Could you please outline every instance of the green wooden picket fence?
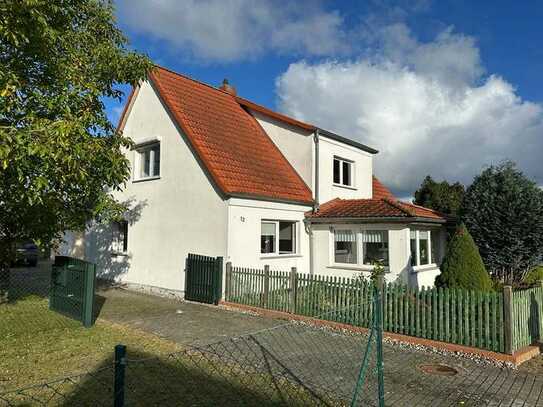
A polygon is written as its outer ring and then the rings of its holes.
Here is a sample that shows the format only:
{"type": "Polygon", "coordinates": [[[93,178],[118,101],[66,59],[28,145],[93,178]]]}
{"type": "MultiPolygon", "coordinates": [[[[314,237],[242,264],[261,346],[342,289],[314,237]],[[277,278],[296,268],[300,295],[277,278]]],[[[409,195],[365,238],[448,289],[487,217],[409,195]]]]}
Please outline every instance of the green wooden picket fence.
{"type": "Polygon", "coordinates": [[[513,292],[512,318],[513,322],[512,331],[513,349],[518,349],[539,342],[543,341],[543,284],[542,286],[525,290],[513,292]]]}
{"type": "MultiPolygon", "coordinates": [[[[543,329],[543,287],[517,292],[486,292],[448,288],[438,288],[417,290],[404,285],[389,283],[383,288],[383,323],[385,331],[506,353],[510,353],[540,340],[543,329]]],[[[352,279],[297,273],[295,268],[289,272],[273,271],[266,266],[264,270],[226,266],[226,300],[232,302],[339,322],[362,327],[370,327],[372,316],[371,283],[363,279],[352,279]]]]}

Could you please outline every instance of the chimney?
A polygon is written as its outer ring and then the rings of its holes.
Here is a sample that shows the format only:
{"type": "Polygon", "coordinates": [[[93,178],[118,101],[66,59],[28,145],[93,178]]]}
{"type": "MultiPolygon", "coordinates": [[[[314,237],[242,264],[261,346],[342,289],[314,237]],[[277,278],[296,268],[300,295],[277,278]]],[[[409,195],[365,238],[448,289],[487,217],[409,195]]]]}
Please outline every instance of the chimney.
{"type": "Polygon", "coordinates": [[[228,79],[225,78],[222,83],[222,84],[219,89],[220,89],[234,96],[236,96],[236,89],[232,86],[229,84],[228,79]]]}

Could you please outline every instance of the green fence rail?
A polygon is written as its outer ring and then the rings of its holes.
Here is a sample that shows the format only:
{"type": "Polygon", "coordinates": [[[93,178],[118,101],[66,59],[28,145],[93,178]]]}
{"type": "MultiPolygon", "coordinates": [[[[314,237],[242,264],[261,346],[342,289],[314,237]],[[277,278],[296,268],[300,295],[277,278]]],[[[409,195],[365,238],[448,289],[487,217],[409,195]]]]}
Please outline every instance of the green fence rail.
{"type": "Polygon", "coordinates": [[[543,285],[538,287],[520,291],[513,292],[512,305],[513,322],[512,327],[512,331],[513,349],[518,349],[535,343],[542,342],[543,338],[543,285]]]}
{"type": "MultiPolygon", "coordinates": [[[[528,309],[535,306],[528,299],[538,295],[543,298],[542,289],[535,289],[534,293],[516,294],[507,307],[502,292],[481,292],[462,289],[440,288],[416,290],[405,285],[385,284],[383,291],[383,325],[385,331],[501,352],[510,353],[533,342],[542,327],[540,318],[537,332],[535,322],[528,323],[528,309]],[[505,317],[506,310],[514,307],[510,324],[505,317]],[[514,327],[515,333],[511,334],[512,328],[506,328],[510,325],[514,327]]],[[[352,279],[296,273],[295,268],[289,272],[270,271],[268,267],[262,270],[234,267],[227,263],[225,299],[231,302],[313,317],[325,315],[324,319],[362,327],[370,327],[372,316],[372,283],[362,279],[352,279]]],[[[539,316],[543,315],[542,308],[543,301],[538,301],[539,316]]]]}

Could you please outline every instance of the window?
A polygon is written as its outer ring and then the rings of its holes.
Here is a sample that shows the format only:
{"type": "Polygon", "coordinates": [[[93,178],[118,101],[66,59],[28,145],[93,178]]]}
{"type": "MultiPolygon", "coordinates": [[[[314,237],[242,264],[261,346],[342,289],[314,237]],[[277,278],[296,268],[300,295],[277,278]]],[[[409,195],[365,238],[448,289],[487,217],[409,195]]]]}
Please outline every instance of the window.
{"type": "Polygon", "coordinates": [[[138,154],[139,158],[139,174],[138,179],[142,179],[160,176],[160,143],[153,143],[153,144],[140,147],[136,150],[138,154]]]}
{"type": "Polygon", "coordinates": [[[292,254],[296,253],[296,222],[288,221],[261,221],[261,254],[292,254]],[[277,243],[277,236],[279,240],[277,243]]]}
{"type": "Polygon", "coordinates": [[[410,237],[411,259],[411,266],[419,266],[432,264],[436,262],[439,249],[439,240],[437,235],[438,231],[418,230],[410,230],[410,237]]]}
{"type": "Polygon", "coordinates": [[[119,222],[113,222],[112,227],[112,250],[117,253],[126,253],[128,248],[128,221],[121,221],[119,222]]]}
{"type": "Polygon", "coordinates": [[[351,230],[336,230],[334,233],[334,249],[335,263],[358,264],[357,253],[356,234],[351,230]]]}
{"type": "Polygon", "coordinates": [[[426,265],[430,263],[429,244],[429,232],[427,231],[419,231],[419,264],[422,265],[426,265]]]}
{"type": "Polygon", "coordinates": [[[439,243],[440,245],[440,235],[439,231],[435,230],[431,230],[431,254],[432,262],[438,264],[441,262],[441,256],[439,248],[440,248],[439,243]]]}
{"type": "Polygon", "coordinates": [[[381,262],[385,266],[389,265],[388,236],[388,231],[366,230],[362,232],[362,239],[363,265],[372,265],[377,262],[381,262]]]}
{"type": "Polygon", "coordinates": [[[336,157],[334,157],[333,164],[333,180],[334,184],[346,186],[353,186],[353,178],[352,174],[353,168],[353,162],[336,157]]]}

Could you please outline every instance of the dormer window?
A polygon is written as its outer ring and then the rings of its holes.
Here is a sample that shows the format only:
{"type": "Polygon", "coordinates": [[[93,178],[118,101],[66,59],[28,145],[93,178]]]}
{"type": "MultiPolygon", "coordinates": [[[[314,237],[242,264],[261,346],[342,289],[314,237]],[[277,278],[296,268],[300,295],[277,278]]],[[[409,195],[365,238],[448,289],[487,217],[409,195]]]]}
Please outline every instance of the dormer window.
{"type": "Polygon", "coordinates": [[[152,143],[148,143],[136,147],[136,153],[137,159],[134,176],[134,180],[141,180],[157,178],[160,176],[160,142],[154,142],[152,143]]]}
{"type": "Polygon", "coordinates": [[[336,185],[352,187],[353,185],[353,167],[354,163],[351,161],[343,159],[338,157],[334,157],[333,162],[333,181],[336,185]]]}

